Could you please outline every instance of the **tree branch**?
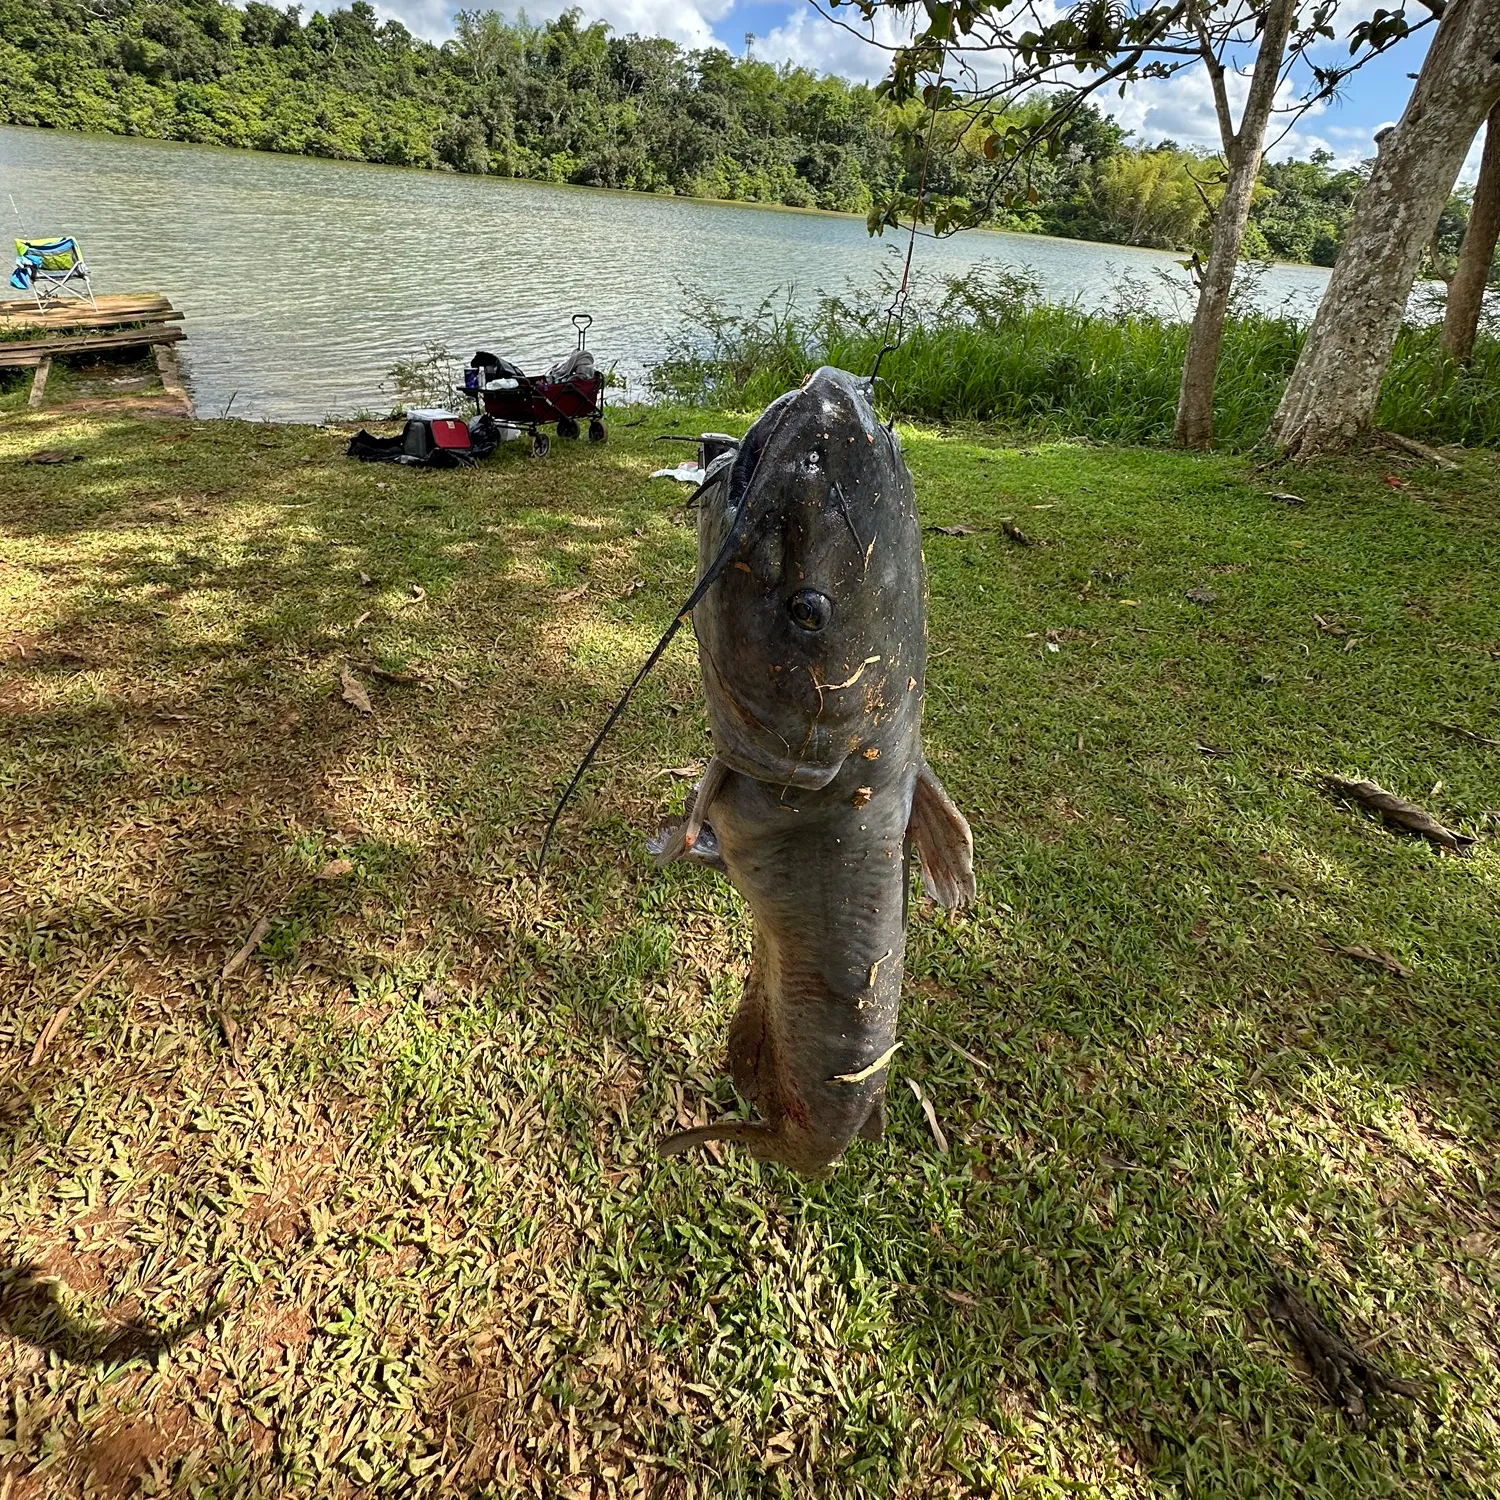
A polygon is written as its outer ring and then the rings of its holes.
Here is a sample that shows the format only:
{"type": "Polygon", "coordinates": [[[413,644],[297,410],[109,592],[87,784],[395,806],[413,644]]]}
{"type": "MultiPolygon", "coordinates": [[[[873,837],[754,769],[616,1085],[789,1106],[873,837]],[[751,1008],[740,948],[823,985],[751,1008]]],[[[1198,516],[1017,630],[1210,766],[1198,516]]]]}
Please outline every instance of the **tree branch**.
{"type": "Polygon", "coordinates": [[[1190,14],[1211,84],[1215,108],[1227,163],[1232,166],[1237,148],[1237,133],[1235,129],[1225,86],[1225,71],[1197,3],[1190,7],[1190,14]]]}

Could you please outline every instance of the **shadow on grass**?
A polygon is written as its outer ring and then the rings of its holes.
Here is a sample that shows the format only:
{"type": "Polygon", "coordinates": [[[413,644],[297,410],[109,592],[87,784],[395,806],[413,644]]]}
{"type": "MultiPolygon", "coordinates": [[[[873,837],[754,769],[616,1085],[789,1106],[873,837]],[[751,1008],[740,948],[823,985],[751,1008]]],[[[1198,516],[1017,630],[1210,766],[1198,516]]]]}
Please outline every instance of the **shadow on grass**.
{"type": "Polygon", "coordinates": [[[116,1324],[71,1310],[58,1280],[33,1264],[22,1261],[0,1269],[0,1335],[12,1337],[68,1363],[97,1362],[109,1367],[166,1353],[185,1339],[211,1326],[223,1314],[224,1306],[215,1299],[201,1311],[167,1329],[135,1317],[116,1324]]]}
{"type": "MultiPolygon", "coordinates": [[[[1022,1474],[1041,1492],[1482,1495],[1497,1468],[1492,1335],[1496,1036],[1479,977],[1496,935],[1486,864],[1443,862],[1335,809],[1292,773],[1316,757],[1359,752],[1369,693],[1402,677],[1400,652],[1357,670],[1303,619],[1320,604],[1301,573],[1232,614],[1236,572],[1214,573],[1225,618],[1141,624],[1113,599],[1082,598],[1109,538],[1157,532],[1130,588],[1176,601],[1204,567],[1248,567],[1204,536],[1216,528],[1269,551],[1245,499],[1215,520],[1149,497],[1201,471],[1175,458],[1091,529],[1043,511],[1050,548],[933,556],[936,615],[950,654],[934,658],[929,748],[977,832],[984,896],[974,916],[915,915],[891,1135],[811,1187],[740,1160],[657,1163],[650,1144],[680,1109],[736,1107],[716,1061],[745,943],[734,901],[701,872],[652,872],[638,846],[674,783],[659,776],[707,748],[686,652],[649,687],[575,814],[547,889],[532,890],[528,870],[552,796],[692,566],[689,534],[660,524],[676,495],[640,496],[645,446],[451,476],[344,466],[338,437],[229,426],[177,445],[125,426],[78,442],[86,459],[9,508],[3,530],[67,599],[27,645],[5,724],[30,885],[5,918],[3,963],[32,989],[11,1043],[26,1042],[122,937],[137,955],[56,1041],[35,1084],[52,1185],[100,1166],[101,1140],[67,1141],[72,1112],[104,1114],[139,1090],[182,1119],[214,1105],[178,1165],[184,1202],[293,1296],[326,1296],[306,1337],[339,1399],[356,1400],[351,1369],[387,1383],[437,1325],[494,1384],[495,1415],[534,1474],[561,1479],[572,1433],[619,1428],[622,1405],[650,1414],[631,1451],[666,1453],[656,1493],[777,1494],[997,1493],[1022,1474]],[[332,1113],[342,1091],[369,1104],[336,1169],[367,1188],[340,1240],[333,1213],[267,1249],[259,1219],[214,1176],[286,1096],[332,1113]],[[1266,1305],[1274,1277],[1304,1285],[1327,1321],[1436,1392],[1363,1432],[1330,1409],[1266,1305]],[[446,1322],[512,1292],[531,1300],[505,1337],[547,1336],[516,1354],[446,1322]],[[339,698],[338,668],[351,660],[420,674],[403,686],[363,673],[376,712],[365,718],[339,698]],[[1390,945],[1418,965],[1410,982],[1338,955],[1332,941],[1390,945]],[[411,1271],[474,1230],[476,1270],[411,1271]],[[952,1144],[940,1154],[903,1078],[919,1080],[952,1144]],[[273,925],[237,976],[220,972],[263,912],[273,925]],[[643,1371],[672,1371],[671,1405],[640,1396],[643,1371]],[[146,1049],[176,1025],[190,1042],[156,1059],[146,1049]],[[1228,761],[1196,749],[1216,729],[1234,746],[1228,761]],[[362,1299],[379,1336],[354,1339],[362,1299]]],[[[935,445],[915,451],[930,522],[1008,514],[1017,497],[934,482],[935,445]]],[[[1485,785],[1472,749],[1393,762],[1408,784],[1485,785]]],[[[215,1491],[298,1472],[290,1438],[279,1460],[224,1456],[215,1491]]],[[[435,1428],[448,1372],[434,1354],[410,1389],[435,1428]]],[[[1110,486],[1109,458],[1083,454],[1059,483],[1110,486]]],[[[1458,669],[1427,665],[1403,642],[1405,674],[1449,690],[1458,669]]],[[[1375,615],[1390,586],[1377,578],[1344,612],[1375,615]]],[[[20,1310],[37,1331],[53,1327],[31,1280],[20,1310]]],[[[582,1475],[626,1464],[624,1437],[582,1475]]],[[[1341,561],[1316,586],[1346,586],[1341,561]]]]}

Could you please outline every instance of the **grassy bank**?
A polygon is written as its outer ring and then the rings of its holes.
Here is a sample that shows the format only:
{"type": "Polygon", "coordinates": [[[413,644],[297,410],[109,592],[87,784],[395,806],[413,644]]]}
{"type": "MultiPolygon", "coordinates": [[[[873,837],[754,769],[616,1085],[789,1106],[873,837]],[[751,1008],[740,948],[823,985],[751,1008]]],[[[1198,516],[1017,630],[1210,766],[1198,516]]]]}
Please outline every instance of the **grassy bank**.
{"type": "MultiPolygon", "coordinates": [[[[909,418],[941,422],[990,421],[1035,431],[1130,443],[1170,441],[1186,347],[1191,300],[1179,285],[1180,318],[1161,316],[1150,283],[1126,277],[1103,312],[1043,302],[1030,275],[993,263],[920,290],[909,305],[904,342],[880,364],[893,404],[909,418]]],[[[734,400],[763,404],[823,363],[865,372],[874,368],[892,295],[889,287],[872,295],[824,299],[812,313],[795,312],[775,297],[748,311],[727,311],[704,301],[690,305],[685,331],[653,375],[658,389],[676,400],[718,404],[734,400]]],[[[1481,336],[1471,368],[1461,370],[1437,348],[1437,328],[1410,326],[1399,335],[1377,416],[1379,427],[1432,443],[1500,446],[1500,337],[1481,336]]],[[[1215,440],[1242,451],[1261,442],[1300,350],[1305,329],[1294,320],[1253,311],[1244,296],[1226,328],[1215,395],[1215,440]]]]}
{"type": "MultiPolygon", "coordinates": [[[[0,434],[0,1067],[0,1489],[11,1500],[89,1493],[650,1496],[1492,1496],[1500,1482],[1500,974],[1499,475],[1480,455],[1452,475],[1387,459],[1277,476],[1229,458],[1054,443],[1015,449],[982,429],[908,435],[925,522],[932,595],[928,755],[975,825],[981,903],[953,919],[918,901],[889,1135],[812,1186],[741,1159],[659,1162],[651,1144],[664,1129],[735,1107],[719,1061],[750,937],[737,898],[701,871],[652,871],[640,846],[708,748],[690,645],[669,653],[574,812],[545,891],[528,880],[547,805],[617,689],[687,588],[693,549],[671,485],[646,481],[673,416],[657,411],[601,449],[558,447],[542,465],[509,451],[476,473],[425,474],[345,462],[337,432],[246,425],[15,416],[0,434]],[[1422,1389],[1361,1426],[1331,1402],[1267,1301],[1274,1277],[1301,1289],[1325,1321],[1422,1389]],[[1320,789],[1321,772],[1372,776],[1480,840],[1466,860],[1388,830],[1320,789]],[[940,1152],[905,1081],[920,1083],[950,1143],[940,1152]],[[351,662],[373,711],[343,701],[339,672],[351,662]]],[[[681,427],[741,429],[743,418],[696,412],[681,427]]]]}

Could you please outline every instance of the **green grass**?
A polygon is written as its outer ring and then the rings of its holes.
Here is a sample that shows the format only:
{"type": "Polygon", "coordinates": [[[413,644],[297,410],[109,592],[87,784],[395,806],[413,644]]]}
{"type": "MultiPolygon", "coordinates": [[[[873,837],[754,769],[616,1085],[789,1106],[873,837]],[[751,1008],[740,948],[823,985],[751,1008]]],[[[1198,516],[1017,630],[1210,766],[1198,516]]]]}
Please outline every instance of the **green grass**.
{"type": "MultiPolygon", "coordinates": [[[[1500,899],[1500,750],[1441,725],[1500,739],[1500,474],[1481,453],[1450,474],[1389,460],[1262,474],[1233,458],[1053,442],[1018,448],[983,428],[906,434],[925,522],[976,530],[928,537],[932,643],[927,754],[974,824],[981,901],[952,918],[916,901],[890,1132],[813,1185],[738,1156],[659,1161],[658,1135],[732,1106],[721,1047],[749,955],[748,916],[722,882],[684,867],[653,871],[641,845],[709,749],[690,643],[672,649],[564,823],[561,855],[541,893],[528,877],[550,801],[616,691],[687,589],[694,550],[671,485],[647,482],[670,411],[537,463],[510,449],[474,473],[430,474],[345,462],[337,431],[21,415],[0,433],[0,1448],[6,1500],[144,1490],[223,1500],[262,1495],[1491,1497],[1500,1485],[1500,899]],[[1265,1302],[1273,1275],[1303,1289],[1328,1323],[1425,1391],[1360,1428],[1330,1402],[1265,1302]],[[1466,860],[1390,831],[1319,788],[1325,772],[1370,776],[1480,839],[1466,860]],[[362,717],[338,696],[345,660],[421,674],[406,686],[363,675],[375,712],[362,717]],[[117,961],[28,1064],[41,1032],[111,958],[117,961]],[[952,1145],[940,1155],[905,1080],[921,1084],[952,1145]],[[263,915],[267,938],[237,973],[220,973],[263,915]],[[1336,952],[1357,944],[1392,954],[1408,978],[1336,952]],[[83,455],[55,468],[23,462],[44,447],[83,455]]],[[[679,414],[682,431],[744,425],[721,412],[679,414]]]]}

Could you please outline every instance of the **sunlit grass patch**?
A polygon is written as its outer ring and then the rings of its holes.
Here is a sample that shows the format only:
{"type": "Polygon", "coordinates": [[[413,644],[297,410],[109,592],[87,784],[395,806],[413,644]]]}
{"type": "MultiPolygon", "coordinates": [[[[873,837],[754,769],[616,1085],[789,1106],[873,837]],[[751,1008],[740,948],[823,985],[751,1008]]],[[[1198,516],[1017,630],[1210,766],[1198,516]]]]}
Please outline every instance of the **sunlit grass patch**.
{"type": "Polygon", "coordinates": [[[889,1134],[811,1185],[733,1154],[662,1162],[658,1136],[737,1107],[720,1056],[750,952],[744,904],[701,871],[651,868],[640,839],[675,807],[710,746],[686,639],[643,690],[567,818],[544,885],[533,867],[550,800],[690,583],[695,547],[654,435],[738,426],[725,414],[654,412],[600,449],[559,444],[544,464],[508,451],[472,474],[426,474],[347,463],[335,431],[22,417],[0,437],[0,1012],[0,1483],[20,1497],[81,1494],[125,1453],[145,1491],[240,1495],[942,1495],[1487,1496],[1500,1484],[1500,1218],[1495,1197],[1500,1025],[1500,802],[1496,474],[1480,454],[1454,476],[1391,461],[1260,476],[1237,460],[913,427],[904,433],[925,521],[931,581],[928,754],[976,827],[981,903],[949,916],[916,899],[889,1134]],[[1361,1428],[1330,1404],[1266,1300],[1273,1275],[1297,1284],[1346,1335],[1424,1390],[1361,1428]],[[1468,859],[1447,857],[1328,795],[1324,773],[1370,776],[1480,839],[1468,859]],[[942,1155],[905,1080],[918,1081],[951,1144],[942,1155]],[[69,446],[83,461],[50,469],[22,463],[34,448],[69,446]],[[340,696],[345,665],[370,693],[368,716],[340,696]],[[1266,494],[1293,482],[1307,504],[1289,510],[1266,494]],[[223,972],[264,918],[259,947],[223,972]]]}

